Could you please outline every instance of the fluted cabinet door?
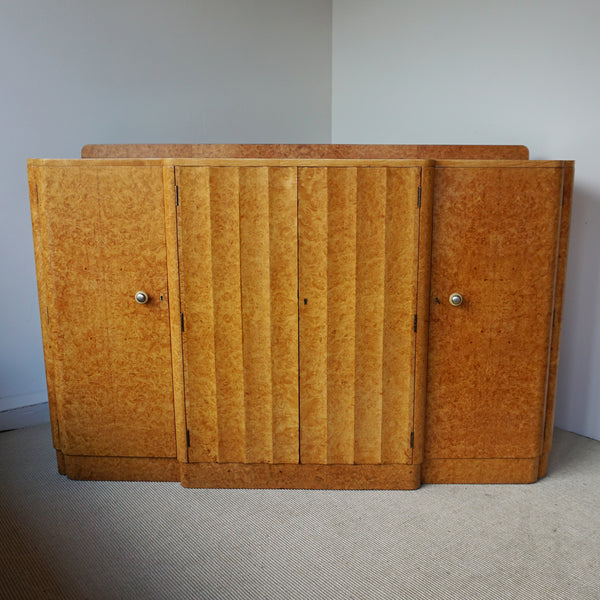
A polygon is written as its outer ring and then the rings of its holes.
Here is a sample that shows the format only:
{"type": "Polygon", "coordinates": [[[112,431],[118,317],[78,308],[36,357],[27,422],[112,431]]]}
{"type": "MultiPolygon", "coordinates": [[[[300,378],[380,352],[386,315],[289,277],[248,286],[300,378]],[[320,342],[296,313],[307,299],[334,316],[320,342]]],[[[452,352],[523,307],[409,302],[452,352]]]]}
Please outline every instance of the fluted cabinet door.
{"type": "Polygon", "coordinates": [[[353,167],[325,167],[299,167],[298,188],[300,406],[300,454],[302,463],[331,464],[350,464],[411,463],[415,396],[416,332],[420,215],[418,197],[421,175],[421,168],[353,167]]]}
{"type": "Polygon", "coordinates": [[[190,462],[341,464],[411,463],[413,458],[420,220],[419,195],[421,168],[351,167],[194,166],[177,168],[180,271],[186,408],[190,462]]]}
{"type": "Polygon", "coordinates": [[[69,455],[128,457],[175,457],[175,445],[163,190],[162,167],[63,165],[35,167],[35,190],[33,212],[41,240],[36,250],[45,279],[40,298],[45,329],[49,333],[45,346],[51,400],[56,409],[61,451],[69,455]],[[145,292],[149,299],[144,305],[135,301],[137,291],[145,292]]]}
{"type": "Polygon", "coordinates": [[[297,275],[297,192],[296,169],[292,167],[271,167],[200,166],[177,168],[176,179],[179,191],[178,222],[179,226],[181,307],[183,318],[183,349],[187,426],[189,433],[189,461],[194,462],[244,463],[298,463],[298,340],[297,275]]]}

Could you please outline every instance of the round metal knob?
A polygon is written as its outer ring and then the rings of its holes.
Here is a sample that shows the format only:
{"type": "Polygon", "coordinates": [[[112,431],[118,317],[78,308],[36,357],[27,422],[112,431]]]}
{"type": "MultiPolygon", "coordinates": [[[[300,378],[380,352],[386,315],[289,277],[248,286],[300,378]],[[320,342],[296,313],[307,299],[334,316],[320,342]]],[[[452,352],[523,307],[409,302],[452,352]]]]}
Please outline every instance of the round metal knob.
{"type": "Polygon", "coordinates": [[[146,292],[142,291],[138,291],[135,295],[135,301],[140,304],[144,304],[148,302],[149,298],[148,294],[146,292]]]}
{"type": "Polygon", "coordinates": [[[463,296],[459,293],[455,292],[456,293],[452,293],[449,297],[449,300],[450,304],[454,306],[458,306],[462,304],[463,300],[463,296]]]}

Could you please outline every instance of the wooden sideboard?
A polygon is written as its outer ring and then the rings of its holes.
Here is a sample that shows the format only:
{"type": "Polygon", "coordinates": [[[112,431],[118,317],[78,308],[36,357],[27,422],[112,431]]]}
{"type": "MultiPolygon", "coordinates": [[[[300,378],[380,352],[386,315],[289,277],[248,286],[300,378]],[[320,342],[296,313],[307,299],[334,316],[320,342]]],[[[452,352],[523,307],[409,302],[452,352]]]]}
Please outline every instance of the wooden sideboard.
{"type": "Polygon", "coordinates": [[[51,424],[60,472],[76,479],[173,480],[189,487],[249,487],[415,489],[422,483],[526,483],[545,475],[550,447],[574,164],[567,161],[531,161],[524,146],[164,145],[85,146],[80,160],[29,160],[29,183],[51,424]]]}

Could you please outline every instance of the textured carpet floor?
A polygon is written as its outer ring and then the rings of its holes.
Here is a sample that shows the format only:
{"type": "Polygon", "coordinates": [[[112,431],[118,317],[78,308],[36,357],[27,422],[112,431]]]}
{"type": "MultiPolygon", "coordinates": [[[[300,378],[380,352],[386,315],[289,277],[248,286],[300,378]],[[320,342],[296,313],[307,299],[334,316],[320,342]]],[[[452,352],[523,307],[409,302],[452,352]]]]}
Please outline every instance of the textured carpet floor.
{"type": "Polygon", "coordinates": [[[548,478],[532,485],[512,486],[427,485],[415,492],[216,490],[186,490],[176,483],[73,482],[57,474],[48,424],[0,434],[0,597],[42,599],[278,599],[381,598],[388,599],[600,599],[600,442],[557,430],[548,478]]]}

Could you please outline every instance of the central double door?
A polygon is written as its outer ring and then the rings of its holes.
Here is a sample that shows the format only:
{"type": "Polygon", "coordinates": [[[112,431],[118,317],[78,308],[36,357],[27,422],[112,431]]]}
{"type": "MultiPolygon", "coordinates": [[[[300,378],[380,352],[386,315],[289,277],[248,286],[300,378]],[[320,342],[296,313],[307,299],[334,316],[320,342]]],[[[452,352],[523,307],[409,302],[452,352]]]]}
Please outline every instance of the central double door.
{"type": "Polygon", "coordinates": [[[174,168],[178,195],[177,217],[186,423],[189,462],[341,464],[412,463],[414,449],[415,395],[418,361],[419,268],[427,261],[419,261],[422,167],[284,166],[182,166],[174,168]]]}

